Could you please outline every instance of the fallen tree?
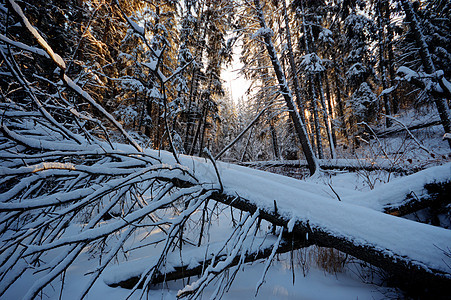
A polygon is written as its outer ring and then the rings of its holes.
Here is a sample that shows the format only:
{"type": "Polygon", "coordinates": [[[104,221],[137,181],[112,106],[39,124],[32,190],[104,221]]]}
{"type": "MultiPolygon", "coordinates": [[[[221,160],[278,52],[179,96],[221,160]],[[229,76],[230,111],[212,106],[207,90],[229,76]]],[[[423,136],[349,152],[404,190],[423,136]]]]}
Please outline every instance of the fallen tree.
{"type": "MultiPolygon", "coordinates": [[[[401,216],[415,212],[421,209],[437,206],[445,206],[450,203],[451,183],[447,169],[449,165],[433,168],[407,178],[403,178],[403,183],[397,182],[388,185],[389,190],[394,190],[398,186],[404,186],[399,193],[383,193],[388,187],[382,186],[368,193],[362,193],[358,196],[344,197],[341,201],[367,206],[373,209],[397,216],[401,216]],[[361,197],[366,199],[362,204],[361,197]]],[[[180,252],[173,252],[170,256],[177,256],[177,260],[171,257],[170,261],[176,261],[172,265],[173,271],[166,273],[161,272],[152,280],[152,284],[161,283],[167,281],[202,275],[206,265],[211,264],[211,259],[204,260],[204,256],[197,257],[193,266],[192,260],[198,253],[204,253],[205,249],[195,247],[194,251],[189,249],[183,254],[191,260],[182,265],[183,259],[180,252]]],[[[132,261],[134,273],[121,271],[122,265],[111,270],[108,274],[114,274],[106,277],[105,282],[112,287],[132,288],[140,279],[142,266],[147,264],[148,258],[132,261]]],[[[305,239],[305,234],[298,235],[286,231],[287,224],[282,222],[285,231],[280,244],[276,251],[278,253],[283,253],[309,246],[316,243],[311,239],[305,239]]],[[[245,253],[244,259],[240,259],[241,254],[233,259],[228,268],[244,263],[251,262],[269,257],[272,251],[274,241],[245,253]]],[[[405,274],[402,270],[394,279],[405,282],[405,274]]],[[[416,282],[408,282],[408,285],[419,287],[416,282]]],[[[241,208],[248,205],[243,204],[235,205],[241,208]]],[[[428,287],[429,283],[422,283],[423,287],[428,287]]],[[[224,254],[217,258],[222,259],[224,254]]],[[[127,265],[126,269],[131,268],[127,265]]]]}
{"type": "MultiPolygon", "coordinates": [[[[318,159],[319,166],[324,170],[346,170],[350,171],[363,170],[369,171],[382,170],[389,172],[394,172],[402,174],[411,174],[419,171],[423,169],[423,167],[406,163],[404,166],[399,164],[399,162],[395,163],[385,159],[378,159],[371,161],[363,159],[318,159]]],[[[283,161],[265,161],[241,162],[240,165],[261,169],[275,167],[289,167],[293,168],[306,167],[308,163],[304,160],[285,160],[283,161]]]]}
{"type": "MultiPolygon", "coordinates": [[[[408,131],[431,127],[433,126],[440,125],[441,121],[437,118],[429,121],[420,121],[414,122],[411,124],[407,126],[408,131]]],[[[402,125],[398,124],[393,124],[390,128],[382,130],[378,130],[374,133],[379,137],[385,137],[406,131],[406,130],[402,125]]]]}
{"type": "MultiPolygon", "coordinates": [[[[169,255],[168,260],[172,262],[171,267],[172,270],[168,272],[160,271],[156,275],[150,283],[155,284],[162,283],[173,280],[177,280],[194,276],[201,276],[207,266],[214,262],[210,259],[205,259],[206,246],[184,251],[183,255],[191,260],[184,262],[180,252],[174,252],[169,255]]],[[[143,269],[154,257],[143,258],[121,264],[121,265],[110,268],[108,275],[104,276],[105,283],[112,287],[120,286],[121,288],[131,289],[140,281],[143,269]],[[134,272],[123,272],[124,268],[128,269],[132,268],[134,272]]],[[[266,239],[253,239],[253,246],[247,252],[238,254],[227,266],[228,269],[232,267],[238,266],[238,270],[242,264],[252,262],[270,257],[276,240],[268,236],[266,239]]],[[[284,232],[282,239],[276,251],[277,254],[289,252],[312,245],[310,242],[304,239],[298,239],[292,234],[284,232]]],[[[227,257],[224,252],[214,259],[223,260],[227,257]]],[[[210,251],[215,245],[209,244],[210,251]]]]}
{"type": "MultiPolygon", "coordinates": [[[[334,248],[348,254],[366,261],[387,271],[399,285],[418,292],[433,288],[439,293],[447,291],[450,279],[448,271],[429,268],[424,268],[423,262],[415,261],[410,257],[400,253],[396,249],[396,243],[403,245],[410,244],[411,249],[421,249],[431,236],[421,234],[423,229],[417,228],[411,231],[407,228],[410,221],[382,214],[374,210],[365,208],[357,209],[353,205],[347,206],[339,202],[332,202],[328,204],[328,209],[333,211],[337,209],[339,215],[348,216],[347,221],[351,222],[355,221],[358,228],[363,231],[362,239],[367,241],[362,243],[353,234],[337,232],[336,224],[330,224],[331,227],[317,224],[312,218],[303,220],[296,220],[296,216],[290,219],[288,211],[282,212],[284,195],[279,195],[278,212],[271,208],[260,206],[265,201],[251,200],[225,193],[214,192],[211,197],[215,200],[253,214],[257,212],[259,216],[273,224],[288,229],[296,237],[320,246],[334,248]],[[380,232],[390,244],[390,236],[397,236],[396,241],[391,247],[371,242],[372,230],[376,227],[376,232],[380,232]],[[401,231],[406,239],[400,240],[397,234],[401,231]],[[364,223],[368,225],[358,226],[364,223]]],[[[433,251],[434,255],[438,255],[446,259],[448,249],[446,245],[439,246],[434,242],[438,240],[433,237],[428,251],[433,251]]],[[[450,175],[450,164],[442,167],[442,179],[450,175]]],[[[301,195],[297,201],[311,203],[319,200],[318,196],[305,201],[301,195]]],[[[448,230],[436,228],[446,236],[450,234],[448,230]]],[[[417,176],[413,176],[412,182],[418,182],[417,176]]],[[[315,204],[302,206],[312,209],[315,204]]],[[[417,186],[417,190],[425,189],[422,185],[417,186]]],[[[186,275],[191,276],[200,273],[194,272],[186,275]]],[[[259,178],[256,174],[256,183],[258,187],[259,178]]],[[[396,198],[400,194],[393,190],[396,198]]],[[[376,199],[369,193],[368,198],[376,199]]],[[[175,272],[180,276],[182,270],[175,272]]],[[[227,180],[222,179],[226,187],[227,180]]],[[[381,192],[374,191],[373,196],[381,192]]],[[[424,228],[432,226],[423,224],[424,228]]],[[[265,181],[266,186],[272,184],[265,181]]],[[[352,200],[342,200],[347,203],[352,200]]],[[[317,201],[315,205],[322,206],[317,201]]],[[[449,190],[449,181],[446,186],[449,190]]],[[[388,189],[382,186],[381,190],[388,189]]],[[[427,193],[423,194],[425,200],[427,193]]],[[[297,243],[298,247],[303,243],[297,243]]],[[[408,181],[408,177],[403,180],[408,181]]],[[[390,194],[385,192],[385,196],[390,194]]],[[[296,212],[304,210],[295,210],[296,212]]]]}

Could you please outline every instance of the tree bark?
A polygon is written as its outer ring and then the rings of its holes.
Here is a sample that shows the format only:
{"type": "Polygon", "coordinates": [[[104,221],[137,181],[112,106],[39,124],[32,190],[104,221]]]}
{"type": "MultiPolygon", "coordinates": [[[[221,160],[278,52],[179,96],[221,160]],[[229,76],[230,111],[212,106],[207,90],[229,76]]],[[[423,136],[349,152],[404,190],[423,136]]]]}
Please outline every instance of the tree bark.
{"type": "Polygon", "coordinates": [[[270,30],[266,25],[262,9],[259,0],[254,0],[254,3],[258,20],[261,28],[265,31],[262,35],[264,39],[266,48],[269,55],[279,84],[279,88],[289,110],[289,113],[294,125],[295,129],[303,150],[305,156],[308,162],[310,172],[312,176],[317,171],[318,167],[317,160],[312,150],[312,148],[306,132],[304,124],[294,104],[292,95],[283,72],[274,46],[271,39],[271,34],[270,30]]]}
{"type": "Polygon", "coordinates": [[[287,10],[285,0],[282,1],[283,11],[285,22],[286,37],[287,43],[288,56],[291,72],[292,79],[296,97],[296,101],[298,108],[300,112],[300,116],[303,123],[305,124],[305,111],[304,100],[302,99],[298,76],[297,74],[297,70],[294,58],[294,54],[292,45],[290,28],[287,10]]]}
{"type": "Polygon", "coordinates": [[[331,122],[331,129],[332,139],[334,144],[334,148],[336,148],[337,141],[336,136],[334,118],[335,116],[331,97],[329,80],[326,72],[324,77],[324,79],[326,87],[326,94],[328,110],[330,116],[331,122]]]}
{"type": "MultiPolygon", "coordinates": [[[[395,61],[393,47],[393,42],[394,38],[393,33],[393,28],[390,22],[390,5],[389,1],[384,1],[384,13],[385,11],[384,21],[387,28],[387,42],[386,46],[388,53],[388,58],[387,65],[389,70],[390,80],[390,86],[395,86],[396,84],[395,80],[396,76],[395,67],[395,61]]],[[[397,114],[399,110],[399,100],[396,89],[391,94],[392,106],[391,104],[393,114],[397,114]]]]}
{"type": "Polygon", "coordinates": [[[326,133],[328,138],[331,157],[332,159],[336,157],[334,141],[332,133],[330,117],[330,111],[326,105],[324,97],[324,94],[322,82],[322,76],[320,72],[318,75],[317,73],[317,83],[319,90],[320,98],[322,109],[323,117],[326,129],[326,133]]]}
{"type": "MultiPolygon", "coordinates": [[[[385,54],[385,50],[384,27],[384,23],[382,20],[382,0],[378,0],[377,5],[376,3],[377,9],[377,21],[378,25],[379,51],[379,67],[380,79],[382,83],[383,90],[387,90],[387,75],[385,54]]],[[[387,93],[383,93],[383,100],[385,112],[386,115],[391,115],[391,110],[389,98],[387,93]]],[[[385,122],[387,128],[391,126],[391,120],[386,117],[385,122]]]]}

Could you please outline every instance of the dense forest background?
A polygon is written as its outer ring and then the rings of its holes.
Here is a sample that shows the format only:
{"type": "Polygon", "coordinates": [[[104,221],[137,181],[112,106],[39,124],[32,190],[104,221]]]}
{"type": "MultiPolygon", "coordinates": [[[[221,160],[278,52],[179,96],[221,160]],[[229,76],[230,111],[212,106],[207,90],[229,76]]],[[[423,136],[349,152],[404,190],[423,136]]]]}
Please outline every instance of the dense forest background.
{"type": "Polygon", "coordinates": [[[306,277],[307,249],[326,270],[342,270],[349,257],[384,271],[381,281],[403,289],[409,296],[440,297],[449,292],[451,273],[450,237],[451,131],[451,18],[451,2],[446,0],[336,0],[324,1],[298,0],[198,0],[0,0],[0,296],[33,298],[59,294],[60,298],[81,280],[84,286],[76,291],[82,299],[90,292],[99,293],[98,277],[104,276],[106,285],[131,289],[129,296],[147,297],[155,291],[153,284],[182,279],[170,296],[198,298],[205,289],[214,298],[220,298],[229,290],[236,275],[246,262],[267,259],[255,291],[256,296],[277,253],[287,253],[294,287],[296,262],[306,277]],[[246,96],[235,102],[231,96],[245,91],[230,90],[222,75],[235,67],[234,59],[243,63],[239,72],[247,81],[246,96]],[[291,176],[304,181],[247,168],[243,165],[291,176]],[[150,255],[143,263],[125,264],[150,255]],[[188,276],[198,276],[191,285],[188,276]],[[119,269],[109,269],[118,262],[119,269]]]}
{"type": "MultiPolygon", "coordinates": [[[[389,127],[395,123],[391,118],[404,110],[411,110],[420,115],[437,109],[446,132],[450,132],[450,119],[448,105],[450,95],[448,79],[451,71],[449,3],[445,1],[386,1],[240,1],[44,1],[20,2],[25,14],[53,49],[66,61],[65,73],[110,113],[143,145],[157,149],[170,149],[170,143],[178,153],[200,155],[204,146],[218,154],[261,110],[265,110],[255,125],[256,130],[244,138],[227,153],[228,158],[237,161],[250,160],[293,159],[304,157],[300,145],[313,148],[307,153],[320,159],[337,157],[337,149],[355,149],[368,139],[369,126],[389,127]],[[231,64],[233,49],[239,42],[242,50],[240,59],[245,65],[241,71],[251,83],[248,102],[237,104],[232,102],[220,74],[231,64]],[[306,137],[300,137],[298,125],[304,127],[306,137]]],[[[57,101],[93,117],[102,119],[98,112],[87,106],[70,91],[54,94],[59,74],[53,62],[45,58],[27,54],[14,47],[3,48],[3,55],[15,60],[9,64],[3,63],[2,89],[4,97],[19,98],[24,96],[9,68],[15,67],[20,76],[29,83],[42,103],[57,101]]],[[[33,45],[37,42],[24,31],[13,14],[7,14],[3,5],[2,23],[3,41],[7,38],[33,45]]],[[[87,122],[84,128],[103,136],[95,122],[87,122]]]]}

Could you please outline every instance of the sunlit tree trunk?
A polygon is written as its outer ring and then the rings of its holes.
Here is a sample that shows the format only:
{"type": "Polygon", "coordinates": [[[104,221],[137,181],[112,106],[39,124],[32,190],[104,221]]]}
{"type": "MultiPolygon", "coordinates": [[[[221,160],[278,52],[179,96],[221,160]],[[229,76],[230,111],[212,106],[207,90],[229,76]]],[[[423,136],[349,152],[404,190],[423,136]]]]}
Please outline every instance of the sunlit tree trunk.
{"type": "Polygon", "coordinates": [[[328,110],[330,115],[331,121],[331,133],[334,146],[335,148],[336,146],[337,141],[336,140],[336,136],[334,120],[334,110],[333,108],[331,96],[329,79],[327,73],[325,73],[324,80],[326,87],[326,94],[328,110]]]}
{"type": "Polygon", "coordinates": [[[324,98],[324,92],[322,82],[322,76],[320,72],[318,75],[317,73],[317,83],[319,90],[320,99],[322,108],[323,117],[326,129],[326,133],[328,138],[330,151],[331,155],[331,158],[335,158],[336,156],[334,141],[332,133],[330,117],[330,109],[326,106],[326,102],[324,98]]]}

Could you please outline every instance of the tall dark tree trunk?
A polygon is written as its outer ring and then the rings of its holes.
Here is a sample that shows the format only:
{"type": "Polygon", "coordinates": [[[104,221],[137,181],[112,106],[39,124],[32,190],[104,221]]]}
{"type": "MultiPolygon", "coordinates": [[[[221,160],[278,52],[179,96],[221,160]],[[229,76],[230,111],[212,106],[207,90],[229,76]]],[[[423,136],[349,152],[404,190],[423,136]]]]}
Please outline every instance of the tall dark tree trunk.
{"type": "Polygon", "coordinates": [[[293,84],[294,89],[296,97],[296,103],[299,110],[302,122],[305,124],[305,111],[304,98],[303,100],[300,88],[299,79],[297,74],[297,70],[294,58],[293,45],[292,47],[291,35],[288,16],[287,9],[285,1],[281,1],[283,5],[283,13],[285,22],[285,26],[288,56],[293,84]]]}
{"type": "MultiPolygon", "coordinates": [[[[382,8],[384,0],[378,0],[376,5],[377,9],[377,15],[379,46],[379,67],[380,79],[382,83],[382,87],[384,91],[387,89],[387,75],[385,53],[385,49],[386,45],[385,44],[384,23],[382,19],[383,17],[382,8]]],[[[382,95],[386,115],[391,115],[391,109],[390,105],[389,96],[387,93],[383,93],[383,97],[382,95]]],[[[385,117],[385,123],[387,128],[391,126],[391,121],[389,117],[385,117]]]]}
{"type": "MultiPolygon", "coordinates": [[[[389,70],[390,80],[390,86],[393,87],[396,85],[395,62],[393,47],[394,36],[393,35],[393,28],[391,24],[390,17],[390,4],[388,0],[384,2],[384,9],[385,15],[384,20],[387,30],[387,41],[386,46],[388,54],[388,58],[387,65],[389,70]]],[[[390,93],[391,99],[391,104],[393,114],[397,114],[399,109],[399,101],[396,89],[390,93]]]]}
{"type": "Polygon", "coordinates": [[[194,155],[195,149],[201,130],[203,122],[204,116],[206,113],[206,109],[205,104],[202,109],[202,112],[200,118],[199,116],[199,120],[194,137],[189,151],[189,155],[194,155]]]}
{"type": "Polygon", "coordinates": [[[319,160],[324,158],[322,145],[321,130],[319,121],[318,106],[316,93],[313,80],[314,76],[315,75],[311,75],[308,77],[310,77],[308,81],[309,89],[311,100],[311,102],[313,113],[314,131],[317,149],[318,156],[319,160]]]}
{"type": "Polygon", "coordinates": [[[328,138],[331,157],[331,158],[335,158],[336,157],[334,141],[332,134],[331,124],[330,117],[330,109],[326,106],[326,102],[324,98],[324,92],[322,82],[322,74],[318,72],[317,77],[317,83],[319,90],[320,100],[322,108],[323,118],[325,124],[326,132],[328,138]]]}
{"type": "Polygon", "coordinates": [[[191,134],[191,127],[194,122],[193,114],[191,110],[192,109],[192,105],[193,99],[195,94],[197,94],[198,77],[197,72],[197,67],[193,67],[193,71],[191,80],[190,85],[190,90],[188,104],[187,118],[187,122],[185,131],[185,135],[184,148],[186,153],[190,152],[189,151],[188,147],[189,147],[191,139],[190,140],[191,134]]]}
{"type": "MultiPolygon", "coordinates": [[[[402,7],[406,15],[406,19],[409,24],[412,31],[414,35],[415,41],[418,48],[422,64],[426,73],[431,74],[436,72],[435,66],[433,62],[421,28],[414,11],[412,7],[412,3],[407,0],[401,0],[402,7]]],[[[445,133],[451,133],[451,117],[448,104],[446,99],[432,96],[437,108],[445,133]]],[[[449,145],[451,149],[451,139],[448,139],[449,145]]]]}
{"type": "Polygon", "coordinates": [[[261,28],[266,29],[263,35],[267,51],[272,63],[279,85],[280,91],[289,110],[289,113],[295,128],[296,133],[302,146],[302,149],[308,162],[311,175],[315,173],[318,168],[318,162],[313,152],[303,123],[299,113],[296,108],[294,103],[292,94],[289,88],[281,67],[275,48],[271,39],[271,33],[266,24],[262,9],[259,0],[254,0],[254,3],[257,17],[261,28]]]}
{"type": "MultiPolygon", "coordinates": [[[[208,106],[207,104],[207,107],[201,123],[202,123],[202,130],[200,139],[200,143],[199,147],[198,156],[201,156],[203,149],[205,136],[207,124],[207,119],[209,111],[208,106]]],[[[207,101],[209,101],[208,99],[207,101]]]]}
{"type": "Polygon", "coordinates": [[[269,122],[271,136],[273,152],[275,160],[279,160],[280,158],[280,156],[278,142],[276,130],[275,128],[273,119],[270,119],[269,122]]]}

